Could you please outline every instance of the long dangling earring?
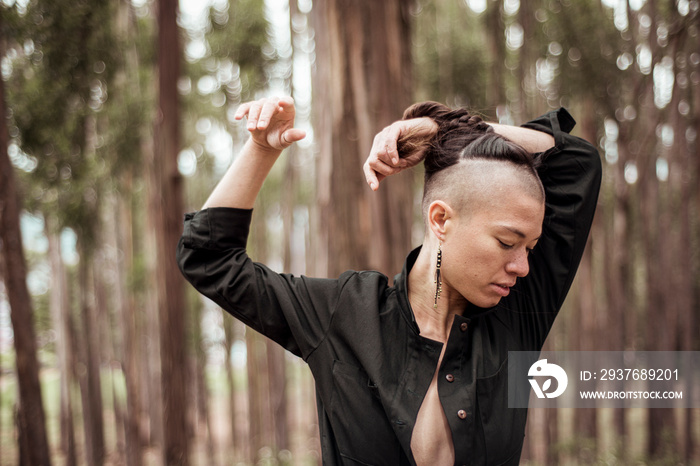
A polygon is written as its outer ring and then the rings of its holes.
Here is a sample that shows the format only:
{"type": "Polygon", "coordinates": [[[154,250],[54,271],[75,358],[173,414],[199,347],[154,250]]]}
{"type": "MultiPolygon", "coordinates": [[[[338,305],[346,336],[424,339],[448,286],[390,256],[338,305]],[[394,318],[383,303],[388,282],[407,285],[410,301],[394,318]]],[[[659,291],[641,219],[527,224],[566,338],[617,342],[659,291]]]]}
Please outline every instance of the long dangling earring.
{"type": "Polygon", "coordinates": [[[438,301],[440,297],[442,288],[441,273],[441,264],[442,256],[441,245],[441,241],[440,241],[437,254],[436,270],[435,275],[436,290],[435,295],[434,304],[434,308],[437,309],[438,301]]]}

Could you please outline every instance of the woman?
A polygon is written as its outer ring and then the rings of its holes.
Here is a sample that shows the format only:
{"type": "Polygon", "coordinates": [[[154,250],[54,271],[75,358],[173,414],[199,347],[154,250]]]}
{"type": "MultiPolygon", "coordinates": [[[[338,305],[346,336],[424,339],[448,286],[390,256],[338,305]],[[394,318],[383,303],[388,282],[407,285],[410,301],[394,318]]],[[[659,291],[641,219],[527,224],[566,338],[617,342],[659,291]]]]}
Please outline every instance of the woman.
{"type": "Polygon", "coordinates": [[[265,99],[241,105],[235,118],[247,117],[251,138],[199,212],[187,215],[178,253],[180,268],[194,286],[240,320],[304,359],[315,376],[323,460],[324,464],[417,465],[478,464],[519,464],[527,410],[507,408],[507,351],[539,351],[570,286],[583,251],[594,212],[600,181],[600,160],[593,146],[568,134],[575,122],[565,110],[554,111],[521,127],[487,124],[463,110],[453,110],[432,102],[409,107],[404,118],[378,134],[363,171],[371,188],[377,190],[382,179],[425,160],[426,172],[423,207],[426,230],[423,245],[409,254],[403,270],[389,287],[387,277],[376,272],[346,272],[337,279],[312,279],[275,273],[249,259],[245,251],[252,206],[263,182],[282,149],[304,137],[303,131],[293,128],[294,110],[292,99],[265,99]]]}

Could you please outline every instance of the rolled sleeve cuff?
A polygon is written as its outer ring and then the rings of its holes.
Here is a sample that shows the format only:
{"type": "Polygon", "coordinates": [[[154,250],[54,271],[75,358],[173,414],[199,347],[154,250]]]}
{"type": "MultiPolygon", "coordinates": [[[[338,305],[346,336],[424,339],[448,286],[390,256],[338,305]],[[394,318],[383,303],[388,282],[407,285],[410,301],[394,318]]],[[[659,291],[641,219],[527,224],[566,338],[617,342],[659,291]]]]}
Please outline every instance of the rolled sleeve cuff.
{"type": "Polygon", "coordinates": [[[522,125],[522,127],[543,132],[553,136],[555,140],[555,146],[561,146],[564,142],[564,135],[569,133],[577,123],[564,107],[551,111],[533,120],[522,125]]]}
{"type": "Polygon", "coordinates": [[[194,212],[185,214],[183,236],[183,247],[191,249],[200,249],[223,250],[235,248],[246,248],[252,216],[252,209],[243,209],[223,207],[214,207],[194,212]]]}

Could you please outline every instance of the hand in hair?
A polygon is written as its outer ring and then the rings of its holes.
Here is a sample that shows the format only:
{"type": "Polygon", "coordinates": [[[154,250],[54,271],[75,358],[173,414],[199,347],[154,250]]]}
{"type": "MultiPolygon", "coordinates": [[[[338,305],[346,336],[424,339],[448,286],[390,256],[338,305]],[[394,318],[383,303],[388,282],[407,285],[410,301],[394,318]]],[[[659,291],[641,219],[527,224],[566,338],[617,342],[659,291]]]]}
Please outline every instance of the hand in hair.
{"type": "Polygon", "coordinates": [[[366,180],[371,189],[376,191],[381,181],[388,176],[396,174],[419,163],[424,159],[426,151],[437,132],[439,126],[430,118],[424,117],[397,121],[388,126],[375,136],[372,148],[363,168],[366,180]]]}
{"type": "Polygon", "coordinates": [[[304,138],[306,133],[302,130],[293,128],[295,115],[294,100],[290,97],[273,98],[266,98],[241,104],[237,110],[234,119],[240,120],[247,115],[247,128],[251,135],[252,140],[261,150],[281,151],[293,143],[304,138]]]}

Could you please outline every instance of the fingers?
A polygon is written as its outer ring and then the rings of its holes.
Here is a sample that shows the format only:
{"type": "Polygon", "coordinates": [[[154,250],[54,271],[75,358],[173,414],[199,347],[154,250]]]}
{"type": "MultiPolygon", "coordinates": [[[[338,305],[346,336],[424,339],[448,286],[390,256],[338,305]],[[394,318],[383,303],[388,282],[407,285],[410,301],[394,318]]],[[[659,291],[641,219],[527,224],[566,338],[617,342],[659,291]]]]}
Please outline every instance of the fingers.
{"type": "MultiPolygon", "coordinates": [[[[273,99],[265,100],[260,110],[260,112],[257,118],[256,125],[254,128],[261,129],[265,129],[270,121],[274,114],[280,111],[279,100],[278,98],[273,99]]],[[[250,116],[248,126],[250,129],[251,123],[250,116]]]]}
{"type": "Polygon", "coordinates": [[[363,171],[365,175],[366,181],[372,190],[376,191],[378,188],[381,181],[388,176],[394,175],[400,173],[406,167],[405,163],[400,162],[399,166],[394,167],[389,165],[383,161],[376,158],[372,158],[367,160],[363,166],[363,171]]]}
{"type": "Polygon", "coordinates": [[[370,158],[375,157],[387,164],[396,166],[399,162],[399,155],[396,149],[396,140],[398,139],[399,131],[392,125],[385,128],[379,133],[375,137],[372,148],[370,152],[370,158]]]}
{"type": "Polygon", "coordinates": [[[379,187],[379,183],[386,177],[399,173],[408,166],[407,161],[400,158],[397,149],[397,141],[401,133],[401,122],[397,122],[385,128],[375,136],[369,157],[363,167],[364,174],[367,182],[371,188],[376,191],[379,187]]]}
{"type": "Polygon", "coordinates": [[[279,97],[278,102],[280,107],[284,110],[294,106],[294,99],[290,96],[284,96],[280,98],[279,97]]]}
{"type": "Polygon", "coordinates": [[[294,100],[290,97],[285,97],[281,98],[265,98],[241,104],[234,115],[234,120],[241,120],[244,116],[248,119],[247,130],[266,129],[276,113],[283,112],[294,112],[294,100]]]}
{"type": "Polygon", "coordinates": [[[391,162],[395,166],[399,164],[400,158],[397,149],[397,141],[401,133],[399,125],[393,124],[385,129],[384,134],[384,149],[382,153],[383,157],[382,160],[386,160],[391,162]]]}
{"type": "Polygon", "coordinates": [[[248,112],[250,108],[255,102],[247,102],[242,104],[238,107],[238,108],[234,116],[235,121],[236,120],[241,120],[248,112]]]}
{"type": "Polygon", "coordinates": [[[366,181],[372,190],[375,191],[378,189],[380,181],[378,175],[375,171],[371,169],[369,165],[369,160],[363,166],[363,170],[366,180],[366,181]]]}

